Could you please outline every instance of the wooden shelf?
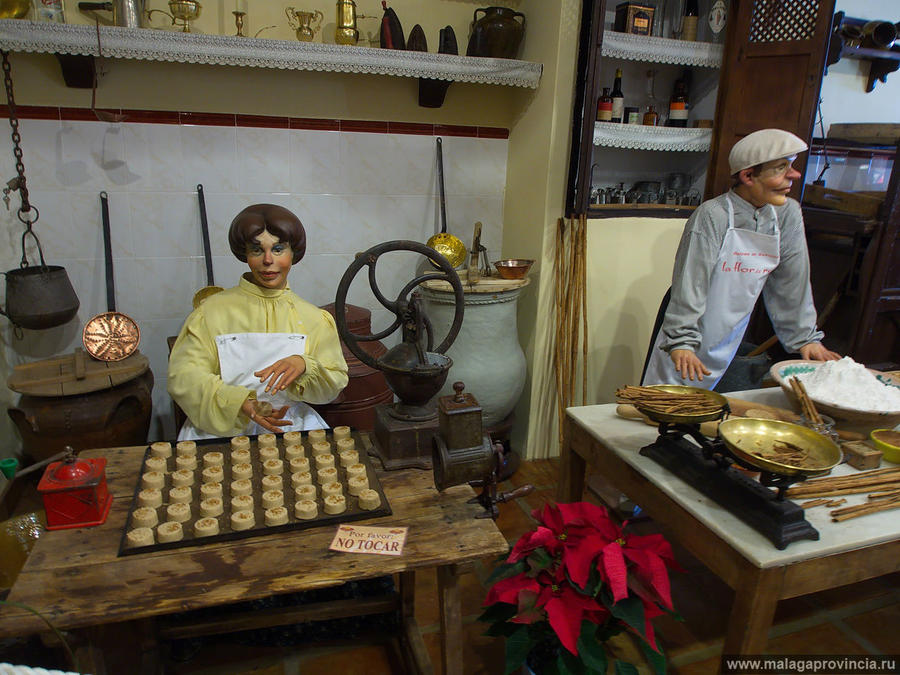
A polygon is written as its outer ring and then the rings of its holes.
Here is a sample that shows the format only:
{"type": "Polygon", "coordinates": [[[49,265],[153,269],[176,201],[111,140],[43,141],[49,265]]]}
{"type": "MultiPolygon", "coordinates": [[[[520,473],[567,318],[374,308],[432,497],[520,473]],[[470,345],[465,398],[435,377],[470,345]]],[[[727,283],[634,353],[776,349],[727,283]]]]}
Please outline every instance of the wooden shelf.
{"type": "Polygon", "coordinates": [[[589,204],[587,218],[639,217],[644,218],[688,218],[697,207],[686,205],[654,204],[637,203],[613,204],[589,204]]]}
{"type": "MultiPolygon", "coordinates": [[[[104,57],[218,65],[371,74],[534,88],[538,86],[542,71],[542,64],[512,59],[499,59],[270,39],[187,33],[164,30],[100,26],[99,39],[104,57]]],[[[47,53],[89,59],[98,55],[98,38],[95,26],[3,19],[0,23],[0,49],[16,52],[47,53]]]]}
{"type": "Polygon", "coordinates": [[[844,16],[844,12],[836,12],[833,19],[831,36],[829,42],[826,63],[826,75],[828,66],[835,64],[842,58],[849,58],[869,61],[869,72],[867,78],[865,92],[873,92],[877,80],[885,84],[889,74],[900,69],[900,47],[895,45],[888,49],[881,49],[858,45],[848,43],[841,30],[841,26],[849,26],[861,29],[867,20],[844,16]]]}
{"type": "Polygon", "coordinates": [[[712,135],[712,128],[685,128],[612,123],[608,122],[595,122],[594,127],[593,144],[599,146],[658,151],[709,152],[712,135]]]}
{"type": "Polygon", "coordinates": [[[685,41],[659,37],[635,35],[608,30],[604,30],[601,48],[602,56],[636,61],[716,68],[720,68],[723,52],[723,45],[713,43],[685,41]]]}

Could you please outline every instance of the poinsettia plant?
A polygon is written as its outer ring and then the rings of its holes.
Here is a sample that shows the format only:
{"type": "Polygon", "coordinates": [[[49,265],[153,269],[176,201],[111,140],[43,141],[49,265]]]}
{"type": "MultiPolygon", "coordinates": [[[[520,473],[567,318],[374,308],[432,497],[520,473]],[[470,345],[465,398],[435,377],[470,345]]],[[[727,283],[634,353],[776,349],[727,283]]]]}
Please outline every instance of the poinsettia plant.
{"type": "MultiPolygon", "coordinates": [[[[564,504],[547,504],[531,513],[540,525],[520,538],[505,561],[498,566],[487,582],[490,586],[481,620],[492,624],[486,633],[506,638],[506,674],[513,672],[529,659],[529,663],[540,662],[540,674],[606,673],[609,659],[605,643],[611,637],[625,630],[636,636],[648,662],[657,673],[665,673],[666,659],[656,640],[650,619],[673,610],[668,571],[676,566],[669,543],[659,534],[640,536],[625,532],[627,522],[619,526],[604,508],[587,502],[564,504]]],[[[616,673],[638,672],[632,664],[614,660],[616,673]]]]}

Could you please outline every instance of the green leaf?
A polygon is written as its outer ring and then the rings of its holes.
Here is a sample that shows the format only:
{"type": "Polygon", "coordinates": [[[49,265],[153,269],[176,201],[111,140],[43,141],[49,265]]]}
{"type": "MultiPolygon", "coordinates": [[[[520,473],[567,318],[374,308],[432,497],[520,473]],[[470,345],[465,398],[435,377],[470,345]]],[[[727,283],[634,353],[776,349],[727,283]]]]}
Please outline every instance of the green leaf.
{"type": "Polygon", "coordinates": [[[552,564],[553,559],[547,551],[542,548],[537,548],[528,557],[527,559],[532,570],[542,570],[547,568],[552,564]]]}
{"type": "Polygon", "coordinates": [[[516,606],[510,604],[497,602],[486,608],[479,617],[479,621],[492,623],[509,621],[518,611],[516,606]]]}
{"type": "Polygon", "coordinates": [[[584,589],[583,588],[584,594],[590,597],[596,598],[603,586],[603,580],[596,565],[592,565],[588,580],[584,589]]]}
{"type": "Polygon", "coordinates": [[[646,640],[645,627],[645,618],[643,606],[640,600],[635,597],[628,597],[610,606],[610,610],[613,616],[624,622],[646,640]]]}
{"type": "Polygon", "coordinates": [[[506,638],[505,655],[505,675],[508,675],[522,666],[533,644],[527,625],[521,625],[510,635],[506,638]]]}
{"type": "Polygon", "coordinates": [[[657,644],[659,651],[654,650],[650,645],[643,641],[640,641],[640,645],[646,659],[655,673],[662,675],[666,674],[667,661],[661,645],[657,639],[657,644]]]}
{"type": "Polygon", "coordinates": [[[608,661],[604,645],[601,641],[597,639],[597,625],[589,621],[582,621],[582,629],[577,644],[578,653],[583,663],[590,672],[606,673],[608,661]]]}
{"type": "Polygon", "coordinates": [[[496,622],[486,629],[484,635],[495,637],[507,637],[516,631],[520,624],[511,623],[509,622],[496,622]]]}
{"type": "Polygon", "coordinates": [[[560,647],[559,655],[556,663],[558,672],[562,675],[589,675],[590,671],[589,672],[579,658],[573,655],[564,647],[560,647]]]}
{"type": "Polygon", "coordinates": [[[623,661],[615,660],[615,675],[638,675],[639,671],[634,665],[623,661]]]}
{"type": "Polygon", "coordinates": [[[512,564],[504,563],[496,567],[485,582],[485,585],[489,587],[498,581],[514,576],[525,571],[525,560],[521,560],[512,564]]]}

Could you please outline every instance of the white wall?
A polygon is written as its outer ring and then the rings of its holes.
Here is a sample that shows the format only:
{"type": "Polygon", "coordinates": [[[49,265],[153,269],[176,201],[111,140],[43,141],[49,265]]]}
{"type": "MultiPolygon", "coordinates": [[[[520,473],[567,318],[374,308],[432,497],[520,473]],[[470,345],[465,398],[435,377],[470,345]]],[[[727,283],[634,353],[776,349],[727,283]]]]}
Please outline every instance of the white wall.
{"type": "MultiPolygon", "coordinates": [[[[190,309],[194,292],[206,284],[196,186],[203,183],[209,217],[216,284],[231,287],[247,267],[231,256],[225,232],[235,214],[251,203],[274,202],[293,210],[305,224],[308,240],[307,255],[292,271],[288,283],[300,296],[320,306],[334,301],[339,280],[357,252],[387,240],[406,239],[424,242],[438,227],[435,139],[432,135],[369,133],[262,128],[25,119],[20,126],[31,201],[39,208],[40,218],[35,226],[48,264],[64,265],[82,304],[76,318],[62,327],[41,331],[24,331],[26,337],[17,340],[7,319],[0,320],[0,374],[4,383],[14,365],[70,352],[81,343],[81,328],[90,317],[106,309],[99,191],[109,193],[116,290],[116,308],[134,317],[142,331],[141,352],[149,357],[155,380],[150,440],[172,437],[171,405],[166,389],[167,356],[166,337],[177,334],[190,309]]],[[[449,229],[469,245],[475,220],[484,223],[482,241],[494,256],[501,246],[508,143],[506,139],[444,136],[443,151],[449,229]]],[[[0,270],[18,268],[22,227],[15,214],[20,197],[12,195],[12,212],[0,208],[0,270]]],[[[373,309],[373,332],[386,328],[394,318],[371,297],[364,275],[359,275],[347,301],[373,309]]],[[[394,261],[395,269],[378,283],[389,298],[414,276],[415,260],[394,261]]],[[[0,419],[0,456],[15,453],[20,441],[5,414],[0,419]]],[[[10,137],[0,135],[0,177],[15,176],[10,137]]],[[[17,395],[2,386],[3,408],[14,404],[17,395]]]]}
{"type": "MultiPolygon", "coordinates": [[[[865,89],[869,68],[869,60],[845,58],[830,67],[821,87],[822,111],[826,132],[832,123],[900,123],[900,72],[889,74],[886,83],[876,82],[874,91],[866,94],[865,89]]],[[[875,20],[900,21],[900,3],[896,0],[837,0],[835,11],[844,11],[848,17],[875,20]]],[[[820,136],[818,123],[814,135],[820,136]]]]}

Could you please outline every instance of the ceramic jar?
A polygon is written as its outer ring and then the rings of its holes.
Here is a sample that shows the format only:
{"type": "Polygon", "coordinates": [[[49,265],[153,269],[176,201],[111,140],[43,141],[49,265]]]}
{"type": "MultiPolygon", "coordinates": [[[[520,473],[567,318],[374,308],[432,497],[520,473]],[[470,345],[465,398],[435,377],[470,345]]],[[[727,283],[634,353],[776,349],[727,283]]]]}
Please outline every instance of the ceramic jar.
{"type": "MultiPolygon", "coordinates": [[[[482,422],[484,427],[496,426],[511,413],[523,390],[526,376],[526,358],[518,341],[517,324],[517,300],[525,284],[520,281],[511,281],[509,290],[464,285],[465,307],[463,323],[457,338],[446,353],[454,361],[447,380],[437,396],[453,395],[452,382],[464,381],[466,392],[473,395],[482,408],[482,422]]],[[[446,334],[454,317],[454,296],[447,283],[447,290],[439,290],[429,281],[419,289],[423,299],[426,313],[433,325],[436,339],[446,334]]]]}
{"type": "Polygon", "coordinates": [[[468,44],[466,55],[497,58],[515,58],[524,35],[526,22],[525,15],[508,8],[495,6],[476,9],[473,16],[472,32],[468,44]],[[479,12],[483,14],[479,19],[479,12]]]}

